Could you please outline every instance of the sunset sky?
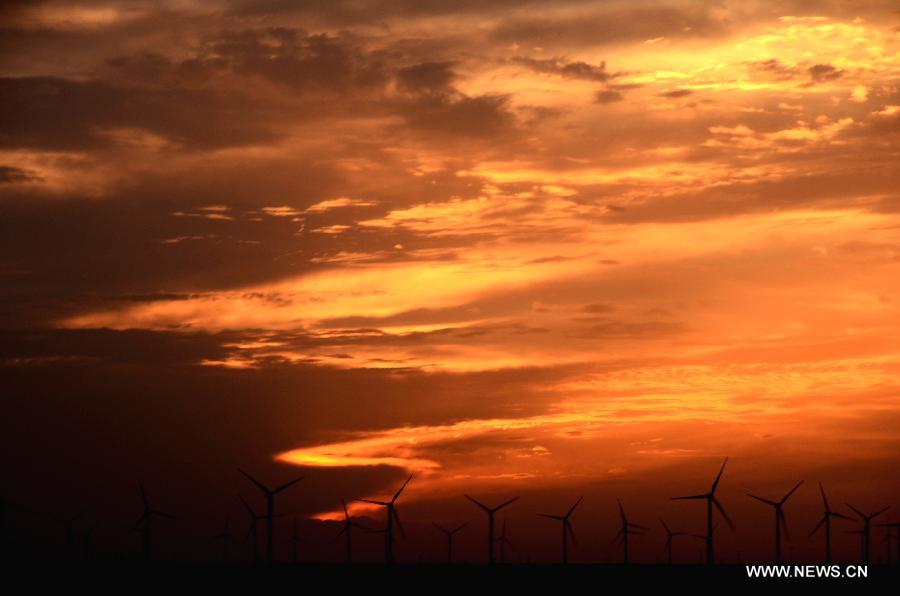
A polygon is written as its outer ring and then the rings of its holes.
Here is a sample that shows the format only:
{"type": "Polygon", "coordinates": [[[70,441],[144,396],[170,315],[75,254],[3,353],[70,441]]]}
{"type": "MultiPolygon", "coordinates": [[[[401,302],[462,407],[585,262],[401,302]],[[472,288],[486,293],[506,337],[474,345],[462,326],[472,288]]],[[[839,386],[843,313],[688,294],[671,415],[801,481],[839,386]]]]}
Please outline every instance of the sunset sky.
{"type": "MultiPolygon", "coordinates": [[[[582,560],[615,555],[616,497],[657,534],[635,548],[648,561],[660,555],[659,516],[699,534],[704,508],[667,499],[706,490],[724,456],[732,456],[721,489],[740,534],[723,533],[722,557],[768,557],[771,512],[743,493],[777,497],[805,478],[790,511],[798,553],[819,553],[822,544],[805,538],[819,514],[818,479],[843,503],[871,510],[900,503],[900,18],[896,1],[515,1],[87,1],[7,2],[0,11],[0,372],[4,395],[3,467],[17,482],[0,495],[63,513],[91,505],[97,518],[138,516],[138,480],[167,508],[193,512],[194,534],[212,533],[226,513],[242,515],[234,492],[257,497],[235,468],[253,469],[273,485],[306,473],[284,507],[306,518],[305,556],[321,561],[341,557],[330,539],[340,498],[382,498],[415,473],[403,500],[409,542],[397,547],[407,560],[441,547],[427,523],[472,521],[462,545],[479,558],[482,514],[460,497],[464,491],[494,502],[524,496],[509,513],[519,543],[540,560],[557,556],[543,538],[558,531],[534,512],[562,513],[581,494],[582,560]]],[[[354,510],[378,523],[382,512],[355,505],[354,510]]],[[[842,533],[839,547],[850,556],[856,544],[842,533]]]]}

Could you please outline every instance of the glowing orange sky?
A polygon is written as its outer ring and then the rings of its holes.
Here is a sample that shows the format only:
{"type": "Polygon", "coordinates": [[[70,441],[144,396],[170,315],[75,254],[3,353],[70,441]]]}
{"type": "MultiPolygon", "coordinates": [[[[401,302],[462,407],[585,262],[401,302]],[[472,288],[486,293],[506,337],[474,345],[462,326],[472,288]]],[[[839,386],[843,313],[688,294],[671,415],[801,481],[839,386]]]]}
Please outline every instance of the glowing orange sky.
{"type": "MultiPolygon", "coordinates": [[[[250,3],[173,3],[164,17],[152,3],[52,2],[10,10],[22,44],[2,59],[4,98],[17,98],[3,128],[1,200],[14,211],[5,224],[19,227],[0,272],[18,285],[19,324],[63,333],[99,330],[213,338],[217,347],[184,358],[201,376],[223,368],[240,375],[286,366],[328,370],[335,388],[350,373],[450,375],[463,380],[490,372],[542,371],[492,408],[469,395],[452,404],[465,385],[436,397],[423,392],[393,406],[398,414],[345,428],[333,421],[303,432],[267,455],[281,462],[339,470],[384,465],[419,474],[411,499],[437,499],[446,491],[504,491],[539,477],[558,488],[603,478],[640,480],[676,462],[708,463],[726,452],[752,462],[747,474],[828,466],[896,465],[900,435],[881,423],[900,420],[900,176],[900,46],[896,8],[889,3],[670,2],[495,3],[449,11],[425,2],[417,9],[346,5],[257,13],[250,3]],[[443,416],[419,416],[432,399],[446,400],[443,416]],[[54,232],[28,234],[52,218],[54,232]]],[[[347,406],[324,392],[309,398],[336,412],[347,406]]],[[[62,356],[7,354],[8,366],[62,356]]],[[[896,482],[875,489],[897,497],[896,482]]],[[[388,390],[373,381],[371,400],[388,390]]]]}

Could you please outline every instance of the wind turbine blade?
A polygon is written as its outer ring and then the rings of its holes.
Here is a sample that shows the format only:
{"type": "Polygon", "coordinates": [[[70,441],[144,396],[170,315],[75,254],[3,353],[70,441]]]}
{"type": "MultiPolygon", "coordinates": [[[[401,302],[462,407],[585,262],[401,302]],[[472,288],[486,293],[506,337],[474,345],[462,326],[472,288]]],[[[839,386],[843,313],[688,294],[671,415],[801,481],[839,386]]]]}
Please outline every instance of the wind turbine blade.
{"type": "Polygon", "coordinates": [[[248,474],[248,473],[241,469],[239,469],[239,472],[252,482],[258,489],[267,494],[270,492],[268,488],[260,482],[248,474]]]}
{"type": "Polygon", "coordinates": [[[889,509],[890,509],[890,506],[887,506],[876,512],[870,515],[869,518],[872,519],[880,515],[889,509]]]}
{"type": "Polygon", "coordinates": [[[621,520],[623,521],[623,524],[627,523],[627,520],[622,503],[618,498],[617,502],[621,520]]]}
{"type": "Polygon", "coordinates": [[[574,511],[582,501],[584,497],[582,495],[572,506],[568,511],[564,517],[569,518],[567,517],[571,516],[574,511]]]}
{"type": "Polygon", "coordinates": [[[301,476],[300,477],[279,486],[273,491],[274,494],[278,494],[291,486],[301,481],[306,477],[301,476]]]}
{"type": "Polygon", "coordinates": [[[397,526],[403,539],[406,539],[406,534],[400,518],[399,513],[395,508],[393,514],[393,519],[397,526]]]}
{"type": "Polygon", "coordinates": [[[634,528],[642,530],[648,531],[651,529],[650,528],[638,524],[632,523],[629,522],[628,525],[630,528],[634,528]]]}
{"type": "Polygon", "coordinates": [[[826,513],[828,515],[842,519],[848,521],[855,521],[850,517],[845,515],[837,512],[830,512],[830,511],[826,513]]]}
{"type": "Polygon", "coordinates": [[[382,506],[386,506],[390,505],[390,503],[383,501],[372,500],[366,499],[356,499],[356,501],[379,505],[382,506]]]}
{"type": "Polygon", "coordinates": [[[572,542],[577,545],[578,543],[577,537],[574,528],[571,523],[567,520],[565,522],[568,530],[568,534],[571,538],[572,542]]]}
{"type": "Polygon", "coordinates": [[[151,514],[160,517],[171,519],[177,519],[177,517],[171,514],[162,511],[156,510],[151,510],[151,514]]]}
{"type": "Polygon", "coordinates": [[[495,512],[509,505],[514,502],[520,498],[521,497],[517,496],[504,502],[501,504],[495,507],[493,511],[495,512]]]}
{"type": "Polygon", "coordinates": [[[145,510],[149,510],[150,508],[149,500],[144,489],[143,485],[139,482],[139,488],[142,500],[145,510]]]}
{"type": "Polygon", "coordinates": [[[735,526],[731,519],[728,515],[719,501],[714,497],[712,497],[712,501],[714,505],[719,512],[725,520],[730,529],[733,531],[735,530],[735,526]]]}
{"type": "Polygon", "coordinates": [[[551,514],[538,513],[535,515],[542,517],[555,520],[563,520],[566,519],[562,516],[551,515],[551,514]]]}
{"type": "Polygon", "coordinates": [[[746,492],[747,496],[767,504],[774,507],[778,505],[779,504],[775,502],[765,498],[763,498],[746,492]]]}
{"type": "Polygon", "coordinates": [[[347,532],[349,527],[348,525],[344,525],[338,533],[336,534],[335,539],[339,538],[347,532]]]}
{"type": "Polygon", "coordinates": [[[345,518],[345,520],[349,520],[350,516],[348,510],[345,500],[342,497],[341,502],[345,518]]]}
{"type": "Polygon", "coordinates": [[[405,488],[409,483],[412,479],[413,477],[411,474],[409,477],[403,484],[396,492],[391,500],[392,503],[396,501],[405,488]]]}
{"type": "Polygon", "coordinates": [[[238,495],[239,498],[248,514],[253,518],[255,519],[256,518],[256,514],[255,512],[245,499],[244,499],[242,495],[238,495]]]}
{"type": "Polygon", "coordinates": [[[464,496],[479,507],[485,511],[489,513],[492,511],[486,506],[467,494],[464,495],[464,496]]]}
{"type": "Polygon", "coordinates": [[[459,526],[458,526],[451,531],[451,534],[454,534],[464,528],[467,524],[468,523],[464,523],[459,526]]]}
{"type": "Polygon", "coordinates": [[[694,500],[705,499],[711,496],[707,493],[704,494],[685,496],[674,497],[670,500],[694,500]]]}
{"type": "Polygon", "coordinates": [[[830,512],[830,509],[828,501],[825,493],[824,488],[821,482],[818,482],[818,484],[822,498],[824,507],[826,513],[830,512]]]}
{"type": "Polygon", "coordinates": [[[783,504],[787,501],[790,496],[798,489],[801,484],[803,484],[802,480],[796,484],[781,500],[780,503],[783,504]]]}
{"type": "Polygon", "coordinates": [[[823,526],[826,521],[828,514],[826,513],[820,520],[816,526],[811,531],[808,536],[811,537],[817,533],[821,526],[823,526]]]}
{"type": "Polygon", "coordinates": [[[450,531],[445,528],[434,522],[432,522],[432,525],[443,533],[446,534],[450,534],[450,531]]]}
{"type": "Polygon", "coordinates": [[[146,523],[147,518],[147,514],[142,514],[133,525],[130,531],[133,532],[137,531],[142,525],[142,524],[146,523]]]}
{"type": "Polygon", "coordinates": [[[671,535],[672,533],[670,529],[664,520],[660,519],[660,521],[665,530],[667,534],[667,535],[671,535]]]}
{"type": "Polygon", "coordinates": [[[714,494],[720,481],[721,477],[723,473],[729,457],[726,457],[714,482],[712,485],[710,493],[714,494]]]}
{"type": "Polygon", "coordinates": [[[784,532],[786,538],[790,541],[790,534],[786,520],[786,517],[781,509],[779,508],[778,513],[779,522],[784,532]]]}
{"type": "Polygon", "coordinates": [[[848,503],[846,503],[847,506],[857,514],[860,518],[864,519],[867,517],[862,512],[854,507],[848,503]]]}

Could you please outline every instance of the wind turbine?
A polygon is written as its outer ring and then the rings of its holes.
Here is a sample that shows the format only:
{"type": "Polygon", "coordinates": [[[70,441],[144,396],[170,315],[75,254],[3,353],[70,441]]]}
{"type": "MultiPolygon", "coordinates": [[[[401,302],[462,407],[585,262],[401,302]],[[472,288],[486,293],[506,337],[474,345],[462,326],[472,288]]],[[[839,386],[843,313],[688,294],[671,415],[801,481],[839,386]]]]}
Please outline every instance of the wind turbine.
{"type": "Polygon", "coordinates": [[[789,498],[799,487],[804,482],[801,480],[779,501],[774,501],[748,493],[747,496],[773,507],[775,515],[775,560],[776,564],[781,564],[782,560],[781,535],[782,528],[786,536],[789,540],[789,533],[785,515],[782,507],[789,498]]]}
{"type": "Polygon", "coordinates": [[[368,529],[364,526],[353,521],[348,511],[345,501],[342,499],[341,501],[344,514],[344,522],[341,529],[336,536],[336,539],[343,535],[345,536],[345,563],[350,564],[352,563],[352,528],[368,529]]]}
{"type": "Polygon", "coordinates": [[[900,565],[900,522],[891,522],[890,519],[887,523],[879,524],[875,524],[879,527],[883,527],[887,528],[887,534],[886,541],[888,544],[888,552],[889,564],[891,557],[891,550],[890,541],[893,532],[893,538],[896,542],[897,560],[897,564],[900,565]]]}
{"type": "Polygon", "coordinates": [[[297,520],[296,517],[293,521],[292,530],[291,536],[288,541],[291,545],[292,549],[292,564],[295,565],[298,563],[298,548],[301,541],[299,537],[299,533],[297,520]]]}
{"type": "Polygon", "coordinates": [[[226,514],[223,531],[220,535],[213,536],[212,540],[217,541],[221,541],[223,545],[222,560],[226,566],[229,562],[229,546],[232,541],[233,543],[233,537],[230,531],[230,521],[228,516],[226,514]]]}
{"type": "Polygon", "coordinates": [[[69,517],[64,517],[51,514],[47,514],[51,519],[61,524],[64,530],[66,539],[65,544],[65,556],[66,560],[71,562],[74,558],[75,538],[75,532],[74,528],[75,524],[87,512],[86,508],[81,510],[74,515],[69,517]]]}
{"type": "Polygon", "coordinates": [[[505,519],[501,527],[501,531],[500,536],[496,539],[500,546],[500,562],[501,564],[505,563],[505,552],[506,545],[510,547],[514,550],[518,552],[518,549],[512,541],[507,538],[506,531],[507,524],[505,519]]]}
{"type": "Polygon", "coordinates": [[[488,562],[493,565],[495,561],[494,554],[494,514],[498,511],[519,499],[518,496],[502,503],[493,508],[488,507],[467,494],[464,496],[488,514],[488,562]]]}
{"type": "Polygon", "coordinates": [[[386,526],[384,530],[385,538],[385,563],[390,566],[393,562],[393,530],[395,522],[401,534],[405,538],[405,532],[395,507],[395,503],[405,488],[413,478],[412,474],[394,494],[390,501],[382,501],[363,499],[356,500],[382,506],[386,508],[387,514],[386,526]]]}
{"type": "Polygon", "coordinates": [[[258,522],[264,518],[264,516],[258,515],[241,495],[238,495],[250,519],[250,524],[244,538],[244,542],[249,538],[251,541],[251,561],[254,563],[258,563],[259,559],[258,546],[258,522]]]}
{"type": "Polygon", "coordinates": [[[132,528],[132,531],[140,531],[142,536],[142,546],[143,556],[145,561],[150,561],[152,557],[152,529],[154,520],[157,518],[176,519],[172,515],[152,508],[143,486],[139,484],[143,505],[143,512],[132,528]]]}
{"type": "Polygon", "coordinates": [[[623,546],[623,564],[629,564],[629,544],[628,539],[629,535],[642,535],[642,533],[634,530],[650,530],[647,527],[629,522],[623,507],[621,501],[617,499],[621,523],[621,527],[618,533],[614,539],[614,541],[621,539],[623,546]]]}
{"type": "Polygon", "coordinates": [[[660,521],[666,532],[666,541],[665,545],[667,554],[667,562],[670,566],[673,561],[673,539],[674,537],[686,535],[686,532],[672,531],[663,519],[661,519],[660,521]]]}
{"type": "Polygon", "coordinates": [[[831,547],[831,517],[852,521],[850,517],[831,510],[823,487],[821,482],[818,482],[823,502],[824,510],[823,517],[809,534],[811,538],[824,524],[825,532],[825,561],[829,566],[832,562],[831,547]]]}
{"type": "Polygon", "coordinates": [[[455,534],[465,527],[467,524],[463,524],[451,529],[446,528],[436,523],[433,523],[434,527],[441,531],[445,535],[447,542],[447,563],[452,563],[453,559],[453,541],[455,534]]]}
{"type": "Polygon", "coordinates": [[[555,520],[560,521],[562,526],[562,564],[568,564],[568,547],[570,532],[573,543],[577,544],[577,539],[573,528],[570,522],[570,518],[574,511],[583,499],[583,496],[578,499],[564,515],[555,515],[539,513],[539,516],[555,520]]]}
{"type": "Polygon", "coordinates": [[[706,564],[714,564],[714,547],[713,506],[717,509],[728,525],[733,530],[734,526],[731,520],[718,500],[715,496],[715,493],[727,463],[729,457],[726,457],[708,493],[673,498],[673,500],[705,500],[707,504],[706,564]]]}
{"type": "Polygon", "coordinates": [[[83,536],[83,558],[85,562],[91,562],[94,558],[94,534],[100,522],[96,522],[86,530],[83,536]]]}
{"type": "Polygon", "coordinates": [[[32,510],[17,503],[0,497],[0,557],[7,561],[7,556],[12,548],[12,539],[8,521],[9,513],[12,510],[17,510],[32,515],[36,515],[32,510]]]}
{"type": "Polygon", "coordinates": [[[847,503],[847,506],[855,512],[860,517],[863,522],[863,527],[861,531],[861,546],[863,563],[868,563],[870,559],[870,540],[871,520],[888,510],[890,506],[882,508],[882,509],[868,515],[866,515],[858,509],[847,503]]]}
{"type": "Polygon", "coordinates": [[[303,476],[298,477],[273,489],[271,489],[254,478],[244,471],[239,469],[240,472],[249,480],[265,495],[266,501],[266,514],[265,514],[267,534],[266,549],[266,560],[267,564],[272,564],[273,560],[274,546],[273,524],[274,514],[274,500],[276,495],[302,480],[303,476]]]}

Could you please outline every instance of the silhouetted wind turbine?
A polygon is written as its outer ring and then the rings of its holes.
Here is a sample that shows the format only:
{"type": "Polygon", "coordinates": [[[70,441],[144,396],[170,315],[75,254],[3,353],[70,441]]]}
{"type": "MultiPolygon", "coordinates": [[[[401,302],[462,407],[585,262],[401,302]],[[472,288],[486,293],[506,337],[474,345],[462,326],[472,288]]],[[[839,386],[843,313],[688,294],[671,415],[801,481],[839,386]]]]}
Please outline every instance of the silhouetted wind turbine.
{"type": "Polygon", "coordinates": [[[555,515],[539,513],[539,516],[555,520],[560,521],[562,526],[562,563],[567,565],[568,559],[568,545],[570,533],[573,542],[577,544],[577,539],[573,528],[570,522],[570,518],[574,511],[583,499],[581,496],[564,515],[555,515]]]}
{"type": "Polygon", "coordinates": [[[823,502],[824,510],[823,517],[809,534],[811,538],[824,524],[825,532],[825,561],[829,566],[832,562],[831,547],[831,518],[834,517],[850,521],[853,521],[850,517],[831,510],[823,487],[821,482],[818,482],[823,502]]]}
{"type": "Polygon", "coordinates": [[[436,523],[432,524],[445,535],[447,542],[447,563],[452,563],[453,557],[453,541],[455,534],[465,527],[467,524],[463,524],[451,529],[446,528],[436,523]]]}
{"type": "Polygon", "coordinates": [[[642,532],[637,532],[634,530],[650,530],[647,527],[629,522],[623,507],[621,501],[617,499],[621,523],[620,529],[614,540],[621,539],[623,547],[623,563],[629,564],[629,544],[628,537],[631,535],[642,535],[642,532]]]}
{"type": "Polygon", "coordinates": [[[338,539],[341,535],[345,535],[345,563],[349,564],[352,563],[352,528],[368,529],[366,527],[353,521],[348,511],[345,501],[342,499],[341,501],[344,514],[344,522],[341,529],[336,536],[338,539]]]}
{"type": "Polygon", "coordinates": [[[226,514],[223,531],[221,534],[217,535],[212,538],[215,541],[221,541],[223,546],[222,555],[222,562],[227,565],[229,562],[229,547],[231,542],[233,542],[233,537],[230,531],[230,521],[228,516],[226,514]]]}
{"type": "Polygon", "coordinates": [[[75,536],[75,532],[74,528],[75,524],[87,511],[87,509],[83,509],[74,515],[69,517],[63,517],[48,513],[48,517],[61,524],[65,533],[65,557],[68,562],[74,560],[75,536]]]}
{"type": "Polygon", "coordinates": [[[15,502],[5,499],[0,498],[0,555],[5,559],[8,551],[11,547],[12,543],[8,526],[8,518],[10,510],[18,510],[32,515],[36,515],[33,511],[15,502]]]}
{"type": "Polygon", "coordinates": [[[249,536],[251,543],[251,561],[256,564],[259,560],[258,543],[258,522],[264,518],[264,516],[258,515],[241,495],[238,495],[250,519],[250,524],[244,538],[245,542],[249,536]]]}
{"type": "Polygon", "coordinates": [[[302,480],[303,476],[298,477],[273,489],[271,489],[254,478],[244,471],[239,469],[239,471],[259,489],[266,496],[266,514],[265,514],[267,534],[266,551],[266,560],[267,564],[272,564],[273,560],[274,546],[273,535],[274,503],[274,499],[276,495],[302,480]]]}
{"type": "Polygon", "coordinates": [[[879,527],[883,527],[887,528],[887,535],[886,539],[888,543],[888,550],[889,562],[890,564],[891,553],[890,540],[892,535],[896,543],[897,564],[900,565],[900,522],[891,522],[890,519],[887,523],[881,524],[875,524],[879,527]]]}
{"type": "Polygon", "coordinates": [[[871,520],[888,510],[890,506],[882,508],[882,509],[868,515],[866,515],[858,509],[847,503],[847,506],[855,512],[860,517],[863,522],[863,527],[861,531],[862,541],[861,545],[862,553],[862,558],[864,563],[869,563],[870,557],[870,538],[871,520]]]}
{"type": "Polygon", "coordinates": [[[716,490],[721,478],[728,460],[726,457],[708,493],[673,498],[673,500],[706,500],[707,508],[706,560],[707,564],[714,564],[713,538],[714,534],[713,521],[713,505],[718,510],[730,528],[734,529],[734,525],[715,495],[716,490]]]}
{"type": "Polygon", "coordinates": [[[774,501],[748,493],[747,496],[773,507],[775,515],[775,560],[776,564],[782,563],[781,534],[782,528],[785,534],[789,539],[789,533],[785,515],[782,507],[789,498],[799,487],[804,482],[801,480],[779,501],[774,501]]]}
{"type": "Polygon", "coordinates": [[[384,530],[385,536],[385,563],[390,566],[393,562],[393,529],[395,522],[402,536],[406,535],[395,507],[395,503],[405,488],[413,478],[412,474],[394,494],[390,501],[382,501],[363,499],[356,500],[382,506],[386,508],[387,514],[386,526],[384,530]]]}
{"type": "Polygon", "coordinates": [[[673,561],[673,539],[674,537],[686,535],[685,532],[672,531],[668,526],[665,521],[661,519],[660,521],[663,526],[666,533],[666,541],[665,545],[667,554],[667,562],[670,566],[673,561]]]}
{"type": "Polygon", "coordinates": [[[518,548],[516,546],[512,541],[507,538],[506,531],[507,525],[506,520],[504,520],[501,527],[501,531],[500,536],[496,539],[500,546],[500,562],[501,564],[505,563],[505,552],[506,545],[510,547],[514,550],[518,552],[518,548]]]}
{"type": "Polygon", "coordinates": [[[290,536],[289,541],[292,547],[292,564],[296,565],[298,562],[298,548],[301,541],[299,537],[299,533],[297,520],[296,517],[293,521],[291,537],[290,536]]]}
{"type": "Polygon", "coordinates": [[[494,514],[498,511],[519,499],[518,496],[504,502],[493,508],[488,507],[467,494],[464,496],[488,514],[488,562],[493,565],[494,561],[494,514]]]}
{"type": "Polygon", "coordinates": [[[152,508],[143,486],[139,484],[143,505],[143,512],[132,528],[132,531],[140,531],[142,536],[142,546],[143,556],[145,561],[150,561],[152,557],[152,533],[153,521],[158,518],[176,519],[172,515],[152,508]]]}
{"type": "Polygon", "coordinates": [[[865,557],[865,551],[864,538],[863,540],[864,534],[864,530],[850,530],[845,533],[858,535],[860,538],[859,542],[860,558],[862,561],[865,557]]]}
{"type": "Polygon", "coordinates": [[[83,558],[85,562],[89,562],[93,560],[94,556],[94,534],[100,522],[96,522],[86,530],[83,537],[83,558]]]}

